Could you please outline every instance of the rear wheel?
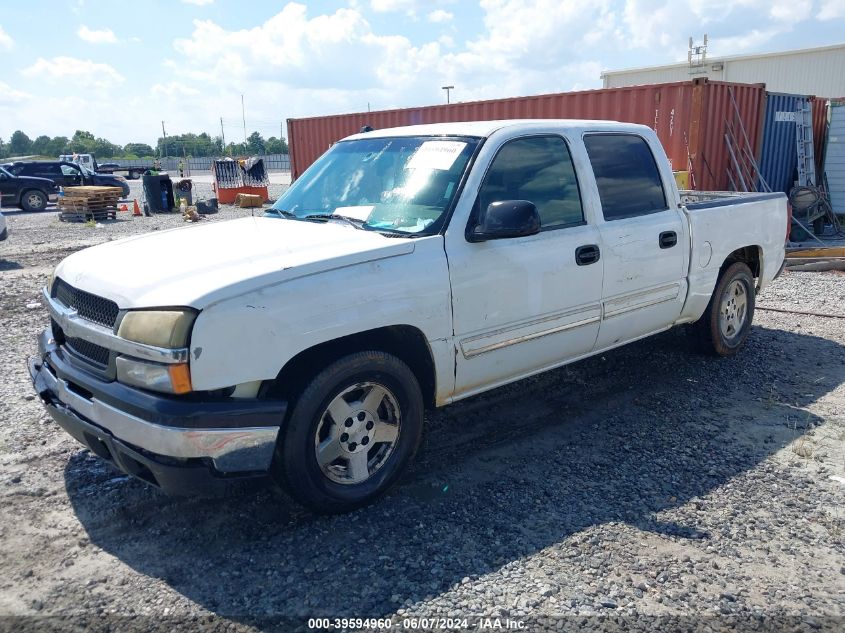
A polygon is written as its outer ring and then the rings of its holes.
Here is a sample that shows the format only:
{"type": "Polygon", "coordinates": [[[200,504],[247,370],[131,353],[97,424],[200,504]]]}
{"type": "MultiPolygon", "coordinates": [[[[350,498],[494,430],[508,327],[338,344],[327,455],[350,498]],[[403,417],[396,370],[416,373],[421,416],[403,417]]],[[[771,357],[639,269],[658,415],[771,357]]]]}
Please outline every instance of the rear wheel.
{"type": "Polygon", "coordinates": [[[23,193],[21,199],[21,205],[24,210],[29,211],[40,211],[46,209],[48,200],[46,195],[42,192],[37,190],[30,190],[23,193]]]}
{"type": "Polygon", "coordinates": [[[420,442],[423,424],[423,401],[418,381],[408,366],[396,357],[380,351],[366,351],[343,357],[320,372],[301,393],[294,405],[277,448],[273,469],[274,479],[295,499],[315,512],[329,514],[345,512],[370,502],[385,492],[397,479],[413,457],[420,442]]]}
{"type": "Polygon", "coordinates": [[[737,262],[728,267],[719,278],[706,310],[699,321],[692,325],[692,331],[704,350],[725,357],[735,355],[746,340],[752,323],[755,304],[755,285],[751,271],[745,263],[737,262]]]}

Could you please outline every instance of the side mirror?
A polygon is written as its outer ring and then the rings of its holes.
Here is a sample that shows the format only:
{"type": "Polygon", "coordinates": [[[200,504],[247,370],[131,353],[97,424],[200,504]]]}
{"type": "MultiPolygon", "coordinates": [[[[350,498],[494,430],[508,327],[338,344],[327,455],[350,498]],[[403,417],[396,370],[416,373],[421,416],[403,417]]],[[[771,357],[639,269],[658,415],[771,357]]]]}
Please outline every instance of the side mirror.
{"type": "Polygon", "coordinates": [[[494,201],[483,212],[475,229],[468,234],[468,240],[472,242],[479,242],[491,240],[528,236],[536,234],[540,231],[541,222],[536,206],[531,202],[523,200],[494,201]]]}

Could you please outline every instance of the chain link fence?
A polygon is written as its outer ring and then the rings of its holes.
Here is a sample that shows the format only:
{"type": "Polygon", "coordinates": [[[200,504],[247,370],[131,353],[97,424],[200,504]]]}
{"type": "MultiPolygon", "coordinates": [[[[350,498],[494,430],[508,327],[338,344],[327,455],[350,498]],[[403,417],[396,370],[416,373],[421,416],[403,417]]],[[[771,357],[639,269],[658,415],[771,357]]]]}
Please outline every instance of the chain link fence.
{"type": "MultiPolygon", "coordinates": [[[[184,160],[186,168],[189,172],[210,171],[212,163],[217,157],[201,157],[182,159],[175,157],[166,157],[161,160],[161,169],[165,171],[178,171],[179,160],[184,160]]],[[[275,171],[290,172],[290,158],[288,154],[268,154],[262,156],[267,171],[275,171]]],[[[101,162],[116,162],[122,167],[147,167],[153,164],[154,159],[132,159],[109,161],[105,160],[101,162]]]]}

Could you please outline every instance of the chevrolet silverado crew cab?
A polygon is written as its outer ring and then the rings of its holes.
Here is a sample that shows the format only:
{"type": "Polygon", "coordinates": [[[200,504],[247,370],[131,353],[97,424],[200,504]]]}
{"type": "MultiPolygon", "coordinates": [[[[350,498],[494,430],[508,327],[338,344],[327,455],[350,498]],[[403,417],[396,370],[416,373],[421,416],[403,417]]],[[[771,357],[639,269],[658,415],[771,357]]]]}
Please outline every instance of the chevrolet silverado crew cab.
{"type": "Polygon", "coordinates": [[[537,120],[437,124],[371,131],[338,141],[300,177],[265,215],[135,237],[82,250],[61,261],[43,294],[52,319],[29,366],[34,385],[51,416],[75,438],[125,472],[173,493],[207,493],[270,479],[317,512],[341,512],[366,503],[385,491],[408,465],[421,439],[425,411],[683,324],[689,324],[712,351],[725,357],[736,353],[748,336],[757,293],[778,275],[783,263],[788,210],[784,194],[679,193],[668,161],[653,130],[643,126],[599,121],[537,120]]]}

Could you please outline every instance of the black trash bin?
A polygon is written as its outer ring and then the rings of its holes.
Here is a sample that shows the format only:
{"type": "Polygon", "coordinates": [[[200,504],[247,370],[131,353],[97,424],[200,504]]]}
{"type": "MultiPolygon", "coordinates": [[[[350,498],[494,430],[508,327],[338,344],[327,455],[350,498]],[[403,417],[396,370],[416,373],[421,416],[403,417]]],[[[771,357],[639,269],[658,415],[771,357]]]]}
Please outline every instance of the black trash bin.
{"type": "Polygon", "coordinates": [[[169,212],[176,207],[172,184],[169,175],[143,175],[143,187],[146,204],[150,211],[155,212],[169,212]]]}

